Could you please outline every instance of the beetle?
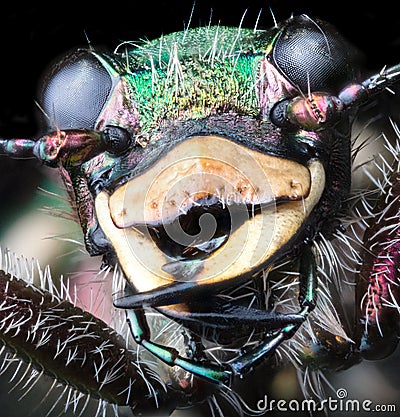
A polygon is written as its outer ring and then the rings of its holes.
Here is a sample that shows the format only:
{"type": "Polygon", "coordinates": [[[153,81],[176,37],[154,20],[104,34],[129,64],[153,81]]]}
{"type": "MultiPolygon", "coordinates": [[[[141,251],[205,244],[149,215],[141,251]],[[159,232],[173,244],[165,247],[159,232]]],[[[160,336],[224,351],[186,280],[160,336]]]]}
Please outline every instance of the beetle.
{"type": "MultiPolygon", "coordinates": [[[[172,34],[132,49],[125,43],[113,53],[88,48],[71,52],[51,67],[44,80],[39,99],[47,132],[38,139],[0,139],[0,152],[12,157],[34,157],[46,165],[59,169],[78,212],[87,250],[91,256],[102,256],[105,264],[121,267],[126,279],[124,294],[118,294],[113,304],[124,312],[134,340],[168,365],[180,367],[192,374],[216,383],[230,385],[234,377],[242,376],[274,354],[281,344],[293,337],[315,307],[318,277],[313,242],[320,235],[331,237],[340,226],[339,218],[346,212],[351,180],[351,150],[350,129],[358,108],[398,80],[400,66],[394,66],[363,80],[358,64],[358,56],[330,24],[300,14],[267,31],[254,31],[241,28],[205,27],[172,34]],[[150,307],[182,325],[196,337],[218,342],[257,332],[261,341],[226,363],[216,364],[205,358],[201,343],[195,343],[188,356],[153,341],[144,310],[150,307]],[[239,288],[248,281],[255,281],[284,261],[298,265],[299,281],[298,310],[292,313],[280,313],[269,307],[262,309],[219,297],[227,290],[239,288]]],[[[378,311],[372,295],[358,318],[362,329],[356,350],[368,352],[381,344],[379,316],[397,317],[384,306],[378,311]],[[371,323],[368,311],[379,318],[371,323]]],[[[395,348],[398,338],[391,335],[383,341],[389,352],[395,348]]],[[[373,292],[380,298],[381,281],[373,292]]]]}

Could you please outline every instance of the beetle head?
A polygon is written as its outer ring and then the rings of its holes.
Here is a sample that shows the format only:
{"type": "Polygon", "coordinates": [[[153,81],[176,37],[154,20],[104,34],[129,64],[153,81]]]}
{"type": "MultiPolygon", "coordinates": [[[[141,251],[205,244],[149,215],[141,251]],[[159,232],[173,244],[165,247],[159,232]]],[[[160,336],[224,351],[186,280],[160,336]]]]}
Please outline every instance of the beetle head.
{"type": "Polygon", "coordinates": [[[79,128],[101,132],[104,145],[96,155],[81,161],[79,169],[63,164],[73,183],[82,186],[82,178],[91,194],[95,209],[93,217],[110,243],[128,279],[138,291],[148,291],[170,282],[183,280],[201,284],[227,283],[240,277],[248,277],[311,238],[340,209],[350,184],[349,169],[349,116],[335,96],[346,84],[355,80],[355,62],[349,46],[331,26],[299,15],[268,31],[253,31],[220,27],[200,28],[170,35],[129,50],[125,43],[112,54],[89,49],[74,51],[50,69],[41,92],[41,103],[51,123],[62,131],[79,128]]]}

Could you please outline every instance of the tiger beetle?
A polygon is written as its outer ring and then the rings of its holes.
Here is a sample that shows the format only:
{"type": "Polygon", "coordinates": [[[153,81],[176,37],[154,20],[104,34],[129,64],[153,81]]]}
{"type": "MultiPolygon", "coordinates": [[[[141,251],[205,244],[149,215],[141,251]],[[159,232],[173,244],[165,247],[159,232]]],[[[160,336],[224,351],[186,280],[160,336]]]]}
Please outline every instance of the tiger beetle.
{"type": "MultiPolygon", "coordinates": [[[[363,79],[357,53],[327,22],[301,15],[286,20],[266,31],[213,26],[190,29],[139,45],[122,44],[113,52],[82,48],[69,53],[51,67],[44,80],[38,101],[47,133],[36,139],[18,138],[0,140],[1,154],[16,158],[36,158],[47,166],[58,168],[78,212],[87,250],[91,256],[101,255],[108,265],[121,267],[126,278],[126,291],[114,300],[114,307],[126,310],[126,318],[135,341],[168,365],[181,367],[190,373],[216,383],[229,385],[234,377],[243,375],[271,356],[282,343],[294,335],[316,305],[317,271],[312,243],[321,232],[330,237],[339,226],[337,219],[345,210],[351,182],[351,149],[350,130],[358,109],[400,79],[400,64],[363,79]],[[229,339],[257,330],[263,335],[256,346],[246,349],[235,359],[225,364],[214,364],[203,358],[200,347],[186,357],[172,348],[155,343],[152,339],[144,310],[149,306],[197,334],[220,334],[229,339]],[[218,296],[223,289],[236,287],[256,277],[259,271],[271,269],[285,258],[299,263],[298,312],[289,314],[223,301],[218,296]]],[[[361,331],[357,349],[374,350],[379,329],[371,323],[367,334],[361,331]]],[[[364,309],[358,316],[359,328],[363,327],[369,313],[364,309]]],[[[389,314],[384,306],[373,313],[378,317],[389,314]]],[[[391,349],[398,343],[394,337],[391,349]]]]}

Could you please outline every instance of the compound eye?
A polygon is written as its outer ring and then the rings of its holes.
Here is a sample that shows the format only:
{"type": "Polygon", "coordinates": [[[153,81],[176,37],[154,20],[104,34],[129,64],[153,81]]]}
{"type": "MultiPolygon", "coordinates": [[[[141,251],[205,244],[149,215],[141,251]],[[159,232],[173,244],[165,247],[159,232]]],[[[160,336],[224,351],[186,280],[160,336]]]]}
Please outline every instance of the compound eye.
{"type": "Polygon", "coordinates": [[[275,44],[272,57],[275,65],[292,84],[297,87],[304,93],[311,91],[319,91],[332,92],[342,88],[344,83],[354,80],[355,74],[354,68],[359,60],[358,53],[332,26],[325,22],[313,19],[305,15],[301,15],[290,20],[283,29],[275,44]]]}
{"type": "Polygon", "coordinates": [[[41,102],[43,109],[49,120],[47,123],[51,128],[66,129],[73,129],[80,128],[93,129],[112,89],[112,81],[110,76],[107,71],[95,56],[88,51],[82,50],[68,55],[58,63],[51,67],[45,79],[45,83],[41,95],[41,102]]]}

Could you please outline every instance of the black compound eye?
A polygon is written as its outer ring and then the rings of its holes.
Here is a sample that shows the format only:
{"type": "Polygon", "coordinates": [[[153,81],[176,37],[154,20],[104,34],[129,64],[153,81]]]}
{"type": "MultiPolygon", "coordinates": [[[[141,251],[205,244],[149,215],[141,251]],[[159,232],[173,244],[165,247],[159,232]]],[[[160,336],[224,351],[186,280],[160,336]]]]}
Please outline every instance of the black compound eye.
{"type": "Polygon", "coordinates": [[[277,67],[291,83],[305,93],[309,90],[314,91],[325,91],[330,92],[339,90],[346,83],[353,80],[356,75],[355,67],[358,67],[359,55],[355,48],[346,41],[332,26],[325,22],[313,19],[305,15],[301,15],[290,20],[283,29],[274,46],[273,55],[273,61],[277,67]]]}
{"type": "Polygon", "coordinates": [[[106,147],[108,152],[118,155],[124,152],[131,146],[132,142],[132,137],[130,133],[126,129],[116,126],[106,126],[103,131],[103,135],[106,147]]]}
{"type": "Polygon", "coordinates": [[[92,129],[94,126],[108,98],[112,88],[112,81],[110,76],[104,67],[95,56],[88,51],[81,50],[68,55],[62,60],[50,69],[45,79],[45,84],[41,94],[41,104],[45,113],[49,119],[47,122],[51,128],[67,129],[82,128],[92,129]]]}

